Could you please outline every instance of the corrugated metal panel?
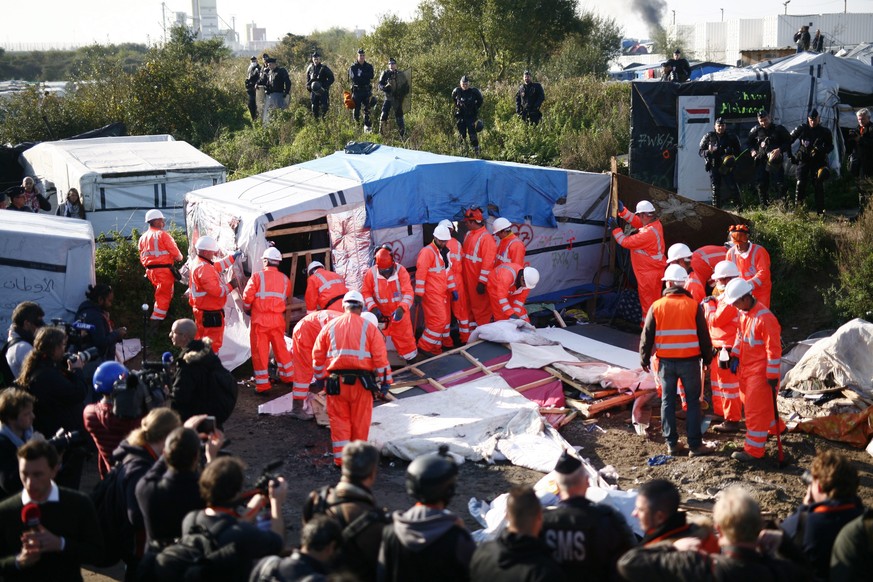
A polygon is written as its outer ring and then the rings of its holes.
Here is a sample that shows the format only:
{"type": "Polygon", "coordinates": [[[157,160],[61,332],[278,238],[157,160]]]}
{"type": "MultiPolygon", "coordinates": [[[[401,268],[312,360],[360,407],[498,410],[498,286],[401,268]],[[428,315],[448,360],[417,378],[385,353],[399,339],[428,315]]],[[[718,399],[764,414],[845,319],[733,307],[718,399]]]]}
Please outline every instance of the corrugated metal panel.
{"type": "Polygon", "coordinates": [[[760,48],[762,43],[764,26],[764,21],[760,19],[741,19],[739,22],[739,33],[738,50],[747,50],[760,48]]]}

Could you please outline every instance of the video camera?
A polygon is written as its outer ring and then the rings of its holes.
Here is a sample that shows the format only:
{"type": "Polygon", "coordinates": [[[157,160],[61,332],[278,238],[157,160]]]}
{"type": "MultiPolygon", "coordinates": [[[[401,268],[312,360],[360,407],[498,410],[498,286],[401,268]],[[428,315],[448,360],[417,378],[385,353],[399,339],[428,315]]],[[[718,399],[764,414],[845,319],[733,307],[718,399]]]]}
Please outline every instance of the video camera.
{"type": "Polygon", "coordinates": [[[63,328],[67,336],[68,350],[69,354],[67,358],[68,360],[76,359],[70,356],[76,355],[85,362],[99,355],[99,352],[94,348],[83,349],[83,346],[88,343],[89,333],[95,330],[95,326],[85,323],[81,321],[67,322],[60,318],[52,318],[51,322],[53,326],[63,328]]]}
{"type": "Polygon", "coordinates": [[[264,495],[268,495],[270,482],[278,479],[279,475],[273,473],[285,463],[281,458],[265,466],[262,472],[254,484],[253,489],[264,495]]]}
{"type": "Polygon", "coordinates": [[[47,440],[59,453],[63,453],[68,448],[73,448],[84,445],[86,441],[85,435],[80,431],[68,431],[61,427],[54,436],[47,440]]]}

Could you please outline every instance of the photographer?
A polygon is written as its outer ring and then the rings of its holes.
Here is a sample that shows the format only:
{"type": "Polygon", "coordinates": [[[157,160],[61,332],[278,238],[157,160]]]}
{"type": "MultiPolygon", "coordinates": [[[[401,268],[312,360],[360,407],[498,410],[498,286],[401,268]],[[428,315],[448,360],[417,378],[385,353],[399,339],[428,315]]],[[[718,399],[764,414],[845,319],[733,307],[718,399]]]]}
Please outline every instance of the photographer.
{"type": "Polygon", "coordinates": [[[36,331],[45,325],[44,319],[45,313],[39,304],[28,300],[17,305],[12,314],[12,323],[8,332],[8,339],[5,349],[5,357],[12,374],[12,379],[5,379],[11,384],[11,380],[19,376],[25,359],[32,349],[36,331]]]}
{"type": "Polygon", "coordinates": [[[20,389],[10,388],[0,393],[0,496],[5,498],[21,490],[22,486],[18,470],[17,450],[35,435],[33,428],[34,415],[33,411],[35,399],[32,395],[20,389]]]}
{"type": "Polygon", "coordinates": [[[87,389],[82,369],[83,361],[76,357],[66,357],[67,335],[63,329],[56,327],[43,327],[37,332],[33,349],[25,360],[17,384],[36,398],[34,428],[49,439],[60,431],[68,433],[68,437],[55,444],[63,453],[63,461],[57,480],[59,484],[75,489],[79,487],[85,451],[71,446],[84,429],[83,420],[84,401],[87,389]]]}
{"type": "Polygon", "coordinates": [[[85,301],[79,305],[75,319],[89,325],[93,326],[93,330],[87,332],[87,338],[82,347],[93,347],[97,349],[97,356],[88,366],[90,374],[86,374],[89,378],[93,376],[93,372],[101,362],[115,360],[115,346],[126,336],[127,328],[123,326],[114,330],[110,317],[109,311],[113,305],[114,295],[112,287],[106,284],[98,284],[93,286],[89,285],[85,301]]]}

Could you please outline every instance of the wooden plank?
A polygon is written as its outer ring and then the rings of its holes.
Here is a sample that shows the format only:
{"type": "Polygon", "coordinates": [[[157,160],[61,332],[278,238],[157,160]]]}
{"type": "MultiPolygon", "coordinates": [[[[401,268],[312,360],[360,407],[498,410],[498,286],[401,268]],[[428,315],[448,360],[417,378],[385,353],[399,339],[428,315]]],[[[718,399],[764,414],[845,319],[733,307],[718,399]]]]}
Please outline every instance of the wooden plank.
{"type": "Polygon", "coordinates": [[[424,372],[413,366],[408,366],[409,371],[425,380],[432,386],[438,390],[443,392],[447,388],[435,380],[431,378],[426,376],[424,372]]]}
{"type": "Polygon", "coordinates": [[[493,375],[493,372],[489,368],[485,366],[477,359],[471,355],[465,350],[461,350],[460,354],[472,364],[480,371],[487,375],[493,375]]]}
{"type": "Polygon", "coordinates": [[[312,225],[268,230],[265,234],[266,239],[272,238],[280,236],[306,233],[311,232],[325,231],[329,229],[325,223],[320,225],[312,225]]]}
{"type": "Polygon", "coordinates": [[[592,391],[591,396],[597,400],[613,396],[618,394],[618,389],[605,389],[607,390],[592,391]]]}
{"type": "Polygon", "coordinates": [[[544,370],[563,382],[586,395],[592,396],[592,392],[563,372],[552,366],[545,366],[544,370]]]}
{"type": "Polygon", "coordinates": [[[416,366],[419,366],[436,359],[450,354],[454,354],[470,348],[482,342],[482,340],[477,340],[477,341],[451,350],[445,351],[440,355],[408,365],[393,372],[395,374],[399,374],[408,370],[416,366]]]}
{"type": "Polygon", "coordinates": [[[550,376],[515,388],[516,391],[520,393],[539,387],[554,381],[556,379],[550,376]]]}
{"type": "Polygon", "coordinates": [[[634,400],[634,394],[623,394],[593,403],[588,410],[588,417],[593,416],[605,411],[626,405],[634,400]]]}
{"type": "Polygon", "coordinates": [[[574,410],[569,414],[564,417],[557,425],[555,428],[559,429],[566,425],[573,420],[580,414],[579,411],[574,410]]]}
{"type": "Polygon", "coordinates": [[[565,414],[571,411],[570,409],[562,407],[540,407],[539,412],[542,414],[565,414]]]}
{"type": "Polygon", "coordinates": [[[561,328],[566,328],[567,326],[563,319],[557,310],[553,309],[550,311],[552,311],[556,320],[561,328]]]}

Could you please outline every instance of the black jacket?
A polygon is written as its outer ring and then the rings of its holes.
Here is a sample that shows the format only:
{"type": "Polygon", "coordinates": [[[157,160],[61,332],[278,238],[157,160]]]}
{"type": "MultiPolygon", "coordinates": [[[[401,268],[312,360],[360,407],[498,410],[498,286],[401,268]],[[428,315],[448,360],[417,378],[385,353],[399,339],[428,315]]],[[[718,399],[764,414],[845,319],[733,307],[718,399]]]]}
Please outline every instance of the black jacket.
{"type": "Polygon", "coordinates": [[[0,498],[5,498],[22,490],[23,486],[20,479],[19,473],[17,453],[18,446],[14,443],[5,435],[0,432],[0,498]]]}
{"type": "Polygon", "coordinates": [[[713,131],[706,134],[702,139],[699,145],[699,155],[707,159],[708,169],[716,169],[721,166],[724,157],[729,155],[736,156],[740,155],[741,149],[740,142],[736,135],[731,132],[727,131],[721,134],[713,131]],[[713,144],[716,148],[713,152],[709,149],[713,144]]]}
{"type": "Polygon", "coordinates": [[[782,151],[783,155],[787,155],[790,151],[792,141],[789,132],[781,125],[771,123],[769,127],[765,128],[759,125],[752,128],[748,134],[747,143],[748,150],[757,150],[756,161],[761,161],[766,162],[767,157],[766,154],[778,148],[782,151]]]}
{"type": "Polygon", "coordinates": [[[94,347],[99,350],[101,359],[115,359],[115,346],[122,338],[118,331],[112,331],[108,312],[104,311],[99,305],[89,300],[85,300],[78,308],[75,316],[76,320],[94,326],[92,331],[87,332],[87,347],[94,347]]]}
{"type": "Polygon", "coordinates": [[[353,90],[357,88],[370,88],[375,75],[374,67],[366,61],[362,64],[356,62],[350,66],[348,73],[349,79],[353,90]]]}
{"type": "Polygon", "coordinates": [[[144,526],[143,515],[136,497],[136,487],[139,482],[158,459],[150,449],[130,444],[125,439],[113,453],[112,465],[120,464],[116,485],[119,487],[117,500],[124,505],[113,508],[117,518],[124,521],[121,529],[127,537],[124,542],[126,550],[132,552],[128,557],[132,556],[134,550],[143,550],[140,545],[144,544],[144,526]]]}
{"type": "Polygon", "coordinates": [[[219,358],[213,351],[210,344],[206,343],[202,340],[194,340],[181,352],[177,362],[177,366],[171,391],[171,406],[178,412],[184,421],[197,414],[205,414],[215,416],[221,416],[219,423],[223,422],[224,416],[216,413],[217,409],[214,404],[213,393],[214,381],[214,370],[223,367],[219,358]]]}
{"type": "Polygon", "coordinates": [[[846,156],[851,160],[857,160],[863,170],[863,177],[870,177],[873,173],[873,122],[869,122],[864,126],[850,130],[849,137],[846,142],[846,156]]]}
{"type": "Polygon", "coordinates": [[[168,467],[165,460],[161,458],[148,470],[135,486],[135,494],[141,512],[146,534],[147,542],[169,543],[182,535],[182,521],[189,512],[205,508],[205,504],[200,495],[198,482],[199,473],[195,471],[178,471],[168,467]]]}
{"type": "Polygon", "coordinates": [[[818,125],[813,128],[807,122],[797,127],[791,132],[790,136],[792,144],[796,141],[800,140],[800,146],[796,155],[799,162],[827,164],[827,155],[834,149],[831,131],[822,125],[818,125]]]}
{"type": "Polygon", "coordinates": [[[290,92],[291,88],[291,83],[289,75],[287,71],[284,67],[278,67],[273,70],[268,70],[266,78],[266,92],[267,94],[280,92],[287,96],[290,92]]]}
{"type": "Polygon", "coordinates": [[[551,556],[551,549],[538,539],[505,531],[498,539],[484,543],[476,549],[470,564],[470,578],[472,582],[559,582],[566,579],[564,573],[551,556]]]}
{"type": "Polygon", "coordinates": [[[34,407],[35,420],[33,425],[35,430],[41,433],[47,438],[54,436],[60,428],[70,431],[84,431],[83,415],[85,398],[88,391],[85,378],[81,369],[65,372],[52,362],[42,361],[36,370],[29,385],[23,388],[37,398],[34,407]]]}
{"type": "Polygon", "coordinates": [[[475,118],[478,116],[478,112],[483,103],[483,98],[481,93],[476,87],[470,87],[466,90],[456,87],[452,93],[452,99],[455,105],[455,117],[475,118]]]}
{"type": "Polygon", "coordinates": [[[545,98],[543,89],[540,83],[532,82],[528,84],[524,82],[519,88],[516,95],[516,113],[535,111],[539,110],[545,98]]]}
{"type": "Polygon", "coordinates": [[[306,71],[307,85],[306,83],[307,90],[311,91],[311,85],[313,81],[318,81],[324,90],[328,90],[335,80],[334,74],[329,67],[321,63],[317,65],[310,63],[306,71]]]}
{"type": "Polygon", "coordinates": [[[257,62],[252,62],[247,69],[245,81],[245,86],[248,91],[254,91],[261,77],[262,72],[261,67],[257,62]]]}

